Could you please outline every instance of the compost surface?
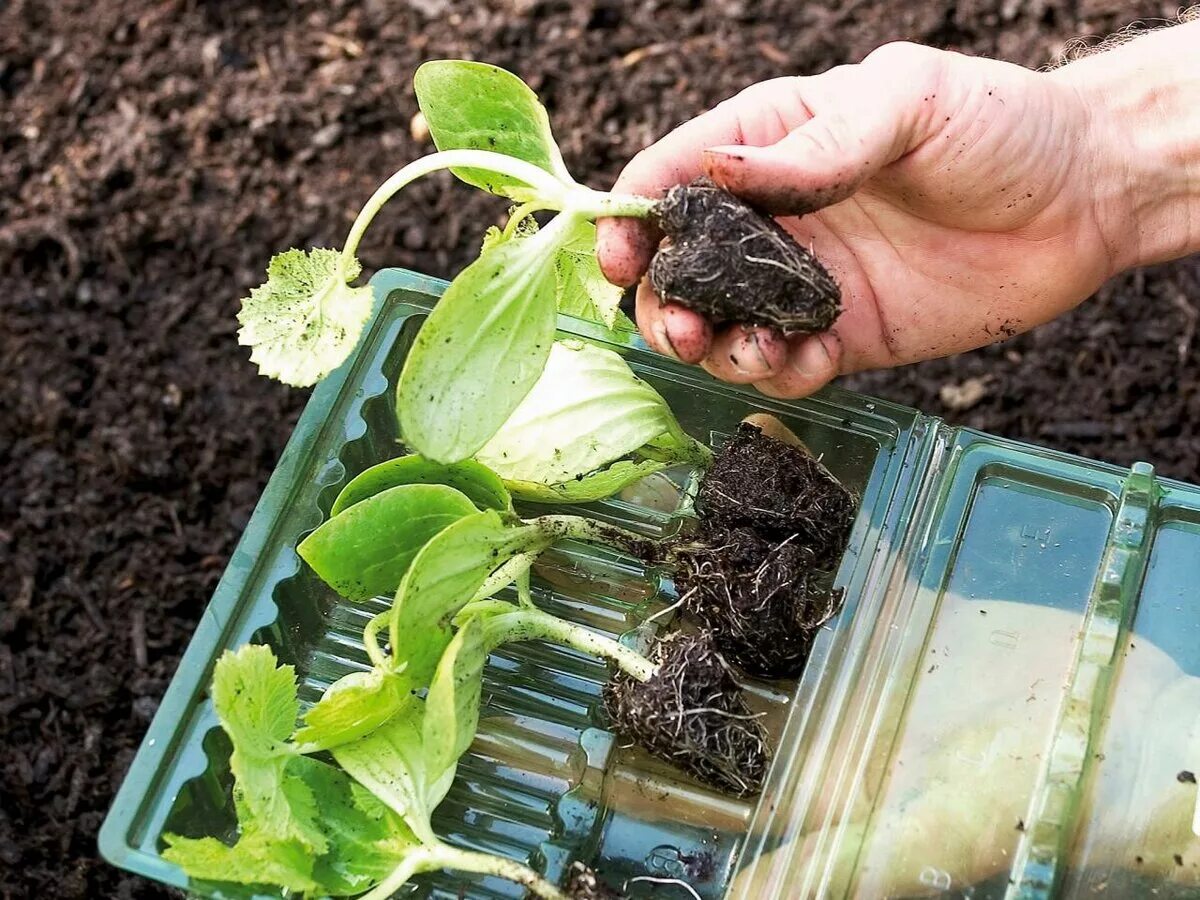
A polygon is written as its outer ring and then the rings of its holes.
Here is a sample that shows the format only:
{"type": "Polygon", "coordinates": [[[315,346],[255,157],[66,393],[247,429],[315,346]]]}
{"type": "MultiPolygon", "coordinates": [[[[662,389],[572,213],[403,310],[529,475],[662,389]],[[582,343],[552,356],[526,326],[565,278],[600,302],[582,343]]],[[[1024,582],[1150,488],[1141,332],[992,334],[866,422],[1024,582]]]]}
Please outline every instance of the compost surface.
{"type": "MultiPolygon", "coordinates": [[[[152,2],[11,0],[0,6],[0,572],[0,898],[165,897],[169,892],[98,861],[94,839],[104,813],[306,396],[258,378],[234,338],[237,300],[260,279],[270,253],[291,245],[339,245],[355,210],[382,178],[429,146],[413,137],[411,71],[427,57],[474,56],[514,69],[545,97],[570,169],[603,188],[636,151],[674,125],[754,81],[782,74],[810,73],[860,58],[883,41],[906,38],[1041,66],[1075,36],[1106,34],[1135,16],[1173,15],[1178,4],[1095,0],[959,0],[955,2],[611,2],[607,0],[474,2],[152,2]]],[[[847,384],[991,431],[1125,464],[1145,457],[1169,475],[1200,480],[1200,368],[1195,340],[1200,264],[1195,260],[1123,277],[1079,310],[1032,334],[964,357],[851,380],[847,384]]],[[[501,203],[452,184],[448,176],[417,185],[378,219],[363,255],[366,266],[402,265],[446,276],[474,257],[484,224],[503,213],[501,203]]]]}

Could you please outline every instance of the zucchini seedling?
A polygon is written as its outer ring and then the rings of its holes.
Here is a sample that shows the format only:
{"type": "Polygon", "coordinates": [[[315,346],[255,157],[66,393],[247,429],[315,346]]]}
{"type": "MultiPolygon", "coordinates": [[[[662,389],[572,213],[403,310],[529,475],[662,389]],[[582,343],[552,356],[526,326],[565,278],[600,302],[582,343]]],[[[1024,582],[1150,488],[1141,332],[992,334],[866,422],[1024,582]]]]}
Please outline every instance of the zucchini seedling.
{"type": "Polygon", "coordinates": [[[430,460],[453,463],[477,454],[528,394],[549,359],[559,311],[617,326],[621,291],[604,280],[595,256],[595,218],[632,217],[657,221],[669,237],[650,271],[663,296],[691,305],[717,320],[773,325],[788,333],[827,329],[840,309],[840,291],[820,263],[768,217],[710,184],[677,187],[664,200],[603,192],[580,185],[567,171],[538,97],[517,77],[496,67],[476,62],[445,60],[422,64],[414,78],[416,94],[438,151],[404,166],[381,185],[359,213],[341,250],[287,250],[270,261],[267,281],[242,302],[240,339],[264,374],[298,386],[314,383],[342,363],[353,349],[372,306],[369,287],[353,285],[362,270],[357,255],[360,240],[379,210],[409,182],[445,168],[467,183],[516,203],[504,228],[490,230],[478,258],[456,276],[417,335],[403,367],[396,401],[404,441],[430,460]],[[559,213],[540,229],[532,216],[541,210],[559,213]]]}

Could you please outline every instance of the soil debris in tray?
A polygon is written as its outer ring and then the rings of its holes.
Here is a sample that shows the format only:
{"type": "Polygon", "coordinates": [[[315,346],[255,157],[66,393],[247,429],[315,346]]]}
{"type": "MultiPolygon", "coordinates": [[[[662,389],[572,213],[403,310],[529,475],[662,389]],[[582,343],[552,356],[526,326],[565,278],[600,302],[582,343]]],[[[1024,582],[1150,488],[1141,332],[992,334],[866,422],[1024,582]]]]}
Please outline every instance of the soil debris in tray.
{"type": "Polygon", "coordinates": [[[761,428],[743,422],[706,472],[697,499],[698,512],[706,526],[753,527],[762,537],[779,541],[794,539],[811,554],[811,565],[822,569],[834,566],[845,549],[857,504],[855,497],[813,456],[796,446],[766,435],[761,428]]]}
{"type": "Polygon", "coordinates": [[[714,526],[703,531],[695,541],[675,548],[676,582],[687,609],[712,631],[717,648],[732,662],[750,674],[773,678],[799,677],[808,658],[813,636],[837,609],[838,603],[826,585],[828,578],[814,567],[813,554],[793,537],[778,541],[767,540],[751,528],[714,526]]]}
{"type": "Polygon", "coordinates": [[[650,680],[642,683],[621,672],[605,687],[605,705],[617,730],[655,755],[679,766],[703,781],[737,797],[756,795],[761,789],[769,763],[765,729],[746,704],[734,675],[708,633],[674,633],[656,644],[653,659],[659,669],[650,680]]]}
{"type": "Polygon", "coordinates": [[[593,870],[580,861],[575,861],[570,868],[568,881],[566,887],[566,893],[573,900],[625,900],[626,895],[612,888],[599,878],[593,870]]]}
{"type": "Polygon", "coordinates": [[[673,300],[705,316],[716,326],[728,323],[771,326],[788,335],[827,331],[841,312],[841,292],[833,278],[812,253],[798,244],[775,220],[702,177],[685,186],[672,188],[658,207],[657,220],[666,237],[652,260],[649,272],[651,283],[661,298],[673,300]]]}

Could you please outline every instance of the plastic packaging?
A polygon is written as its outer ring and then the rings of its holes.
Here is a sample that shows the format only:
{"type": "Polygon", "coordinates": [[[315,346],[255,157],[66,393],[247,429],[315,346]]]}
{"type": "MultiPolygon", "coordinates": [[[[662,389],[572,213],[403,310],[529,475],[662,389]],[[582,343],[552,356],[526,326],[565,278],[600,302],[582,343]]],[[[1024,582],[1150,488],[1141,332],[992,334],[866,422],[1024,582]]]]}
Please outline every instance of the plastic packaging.
{"type": "MultiPolygon", "coordinates": [[[[762,410],[779,416],[863,499],[835,585],[845,590],[845,606],[821,633],[801,682],[747,682],[779,748],[761,799],[733,801],[622,745],[607,729],[599,693],[607,671],[598,660],[539,643],[506,646],[488,661],[482,728],[434,822],[451,841],[529,861],[555,879],[578,857],[634,896],[689,897],[744,900],[911,897],[1200,897],[1200,828],[1194,772],[1200,772],[1200,490],[1156,478],[1144,463],[1129,471],[958,429],[909,409],[832,389],[806,401],[777,402],[649,352],[630,334],[620,347],[636,371],[663,393],[687,430],[717,447],[746,414],[762,410]]],[[[336,678],[368,664],[356,636],[379,605],[342,602],[301,565],[293,547],[319,522],[346,479],[397,452],[392,388],[415,330],[445,284],[395,269],[376,275],[377,316],[353,358],[314,391],[173,680],[101,832],[101,851],[114,864],[170,884],[187,886],[186,876],[158,856],[163,831],[234,836],[227,744],[204,693],[221,651],[252,640],[269,642],[302,676],[301,699],[310,703],[336,678]]],[[[639,624],[674,601],[671,581],[614,554],[570,543],[549,553],[535,571],[535,598],[550,611],[636,644],[673,625],[669,615],[639,624]]],[[[665,533],[687,512],[691,474],[671,471],[647,480],[619,499],[591,505],[590,514],[652,533],[665,533]]],[[[417,897],[519,897],[512,884],[444,875],[422,881],[417,897]]],[[[191,884],[204,897],[248,897],[249,889],[191,884]]],[[[564,317],[563,331],[597,340],[595,327],[564,317]]]]}

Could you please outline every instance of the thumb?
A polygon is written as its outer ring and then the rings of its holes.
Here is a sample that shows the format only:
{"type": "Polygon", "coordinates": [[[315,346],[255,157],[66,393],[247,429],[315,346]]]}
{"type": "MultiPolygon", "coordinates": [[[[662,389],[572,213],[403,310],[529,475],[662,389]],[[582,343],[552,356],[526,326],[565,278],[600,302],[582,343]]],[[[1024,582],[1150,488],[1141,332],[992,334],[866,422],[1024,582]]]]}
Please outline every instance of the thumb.
{"type": "Polygon", "coordinates": [[[814,115],[774,144],[766,146],[725,145],[708,148],[702,155],[706,174],[721,187],[775,215],[803,215],[841,201],[852,195],[865,181],[918,145],[928,110],[930,69],[937,61],[918,50],[917,59],[907,61],[906,73],[925,77],[896,78],[895,66],[883,66],[871,58],[858,66],[843,67],[799,82],[809,82],[798,86],[814,115]]]}

